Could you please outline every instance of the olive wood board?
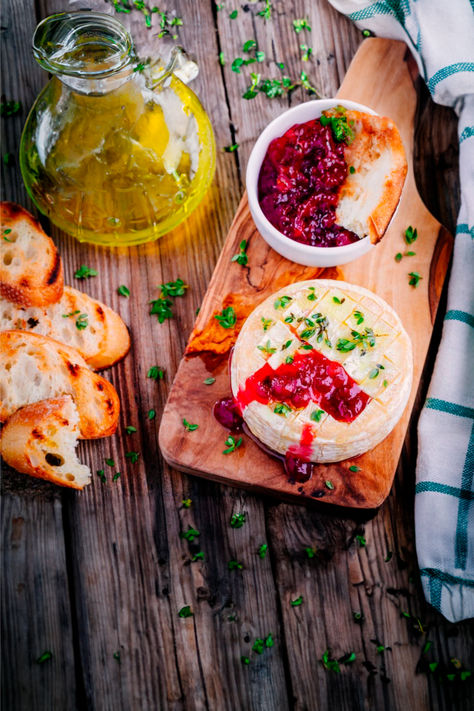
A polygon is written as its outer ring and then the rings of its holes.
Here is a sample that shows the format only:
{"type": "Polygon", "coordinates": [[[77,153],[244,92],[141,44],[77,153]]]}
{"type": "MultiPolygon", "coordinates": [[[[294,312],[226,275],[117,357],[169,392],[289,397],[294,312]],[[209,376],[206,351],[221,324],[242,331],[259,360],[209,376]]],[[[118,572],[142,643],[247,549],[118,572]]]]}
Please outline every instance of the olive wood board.
{"type": "Polygon", "coordinates": [[[371,509],[380,506],[389,493],[396,470],[432,333],[433,325],[452,250],[453,236],[428,212],[417,191],[413,171],[413,146],[414,120],[417,98],[413,82],[418,73],[405,43],[371,37],[362,44],[354,57],[336,97],[363,103],[382,115],[390,116],[399,128],[407,156],[408,172],[399,205],[382,241],[365,255],[353,262],[324,272],[288,261],[271,249],[257,231],[250,214],[246,194],[242,198],[198,315],[192,336],[203,328],[223,306],[230,295],[253,308],[282,286],[317,276],[338,278],[366,287],[385,299],[397,312],[412,340],[414,359],[413,385],[408,404],[399,422],[390,435],[376,447],[359,457],[337,463],[316,465],[311,479],[304,483],[289,481],[281,462],[265,453],[251,438],[244,435],[242,446],[229,454],[223,454],[228,433],[215,419],[212,412],[215,401],[231,394],[227,357],[220,360],[205,354],[182,358],[163,414],[159,437],[161,450],[167,462],[179,470],[219,482],[301,502],[317,501],[345,507],[371,509]],[[418,229],[418,240],[409,248],[417,254],[395,262],[395,254],[406,251],[404,233],[409,224],[418,229]],[[248,265],[243,267],[231,260],[243,239],[247,240],[248,265]],[[413,270],[423,276],[417,287],[410,286],[408,274],[413,270]],[[189,432],[183,425],[183,418],[198,425],[198,429],[189,432]],[[205,385],[203,381],[211,376],[217,378],[212,385],[205,385]],[[356,472],[348,470],[353,465],[359,468],[356,472]]]}

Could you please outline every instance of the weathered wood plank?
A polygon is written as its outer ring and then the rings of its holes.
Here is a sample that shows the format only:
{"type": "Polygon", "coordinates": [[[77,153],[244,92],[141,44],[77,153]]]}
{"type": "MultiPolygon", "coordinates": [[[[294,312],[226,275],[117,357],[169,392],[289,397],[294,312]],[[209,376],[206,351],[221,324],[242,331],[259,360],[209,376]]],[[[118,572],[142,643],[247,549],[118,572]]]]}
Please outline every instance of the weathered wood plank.
{"type": "MultiPolygon", "coordinates": [[[[50,485],[33,481],[2,467],[1,605],[2,627],[2,708],[15,710],[61,708],[67,699],[68,708],[76,709],[76,685],[70,598],[68,582],[61,491],[50,485]],[[52,658],[39,665],[35,661],[46,651],[52,652],[52,658]]],[[[1,162],[2,179],[1,183],[2,199],[18,201],[27,207],[32,206],[23,187],[18,166],[18,149],[22,127],[30,105],[43,83],[41,69],[32,65],[30,47],[31,36],[35,26],[34,4],[27,0],[3,3],[1,37],[2,99],[21,101],[22,108],[15,116],[1,119],[2,154],[11,154],[8,163],[1,162]]]]}

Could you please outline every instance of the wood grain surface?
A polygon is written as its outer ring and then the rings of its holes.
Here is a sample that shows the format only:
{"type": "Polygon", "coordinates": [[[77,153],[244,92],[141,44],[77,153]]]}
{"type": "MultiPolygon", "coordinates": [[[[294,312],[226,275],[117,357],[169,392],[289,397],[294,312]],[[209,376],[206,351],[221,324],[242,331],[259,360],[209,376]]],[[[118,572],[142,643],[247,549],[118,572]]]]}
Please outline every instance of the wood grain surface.
{"type": "MultiPolygon", "coordinates": [[[[447,664],[452,657],[470,665],[472,626],[448,623],[424,602],[415,561],[413,516],[416,421],[428,384],[441,326],[439,317],[392,492],[371,520],[286,504],[181,474],[164,463],[159,452],[157,434],[164,403],[243,190],[242,175],[256,134],[288,105],[308,98],[300,88],[289,97],[271,100],[262,95],[250,102],[241,99],[254,65],[237,75],[231,68],[232,58],[242,55],[242,42],[254,37],[268,57],[261,70],[265,76],[280,75],[272,61],[284,61],[289,75],[297,78],[303,68],[325,96],[336,92],[361,40],[360,32],[322,0],[274,0],[271,21],[256,15],[266,3],[231,3],[220,11],[212,0],[178,0],[163,7],[183,18],[178,40],[199,59],[200,75],[193,85],[211,117],[219,150],[216,177],[206,200],[184,225],[155,244],[113,252],[81,244],[52,228],[63,258],[68,283],[81,263],[99,270],[98,278],[73,284],[117,308],[131,329],[133,348],[126,360],[106,373],[119,390],[123,408],[119,433],[111,439],[80,444],[80,456],[94,471],[103,468],[105,457],[114,456],[122,475],[115,483],[107,466],[105,484],[97,476],[83,493],[64,491],[2,469],[2,703],[6,710],[194,710],[377,709],[471,709],[472,683],[452,684],[418,665],[426,640],[433,644],[425,659],[447,664]],[[157,297],[159,284],[179,277],[191,286],[185,298],[176,300],[173,319],[160,325],[149,314],[149,300],[157,297]],[[357,660],[337,673],[326,670],[319,660],[328,647],[334,657],[354,651],[357,660]],[[260,655],[250,650],[254,641],[271,633],[275,644],[260,655]],[[145,377],[152,364],[166,368],[165,380],[157,383],[145,377]],[[292,19],[307,17],[312,32],[294,33],[292,19]],[[228,525],[234,512],[246,512],[246,524],[238,530],[228,525]],[[201,533],[192,543],[179,537],[190,525],[201,533]],[[313,47],[311,62],[301,62],[301,42],[313,47]],[[177,610],[189,604],[195,616],[179,619],[177,610]],[[116,295],[120,283],[132,291],[129,301],[116,295]],[[141,453],[134,466],[123,455],[132,449],[141,453]],[[415,629],[415,618],[405,618],[403,611],[420,618],[424,632],[415,629]],[[243,570],[228,570],[228,560],[241,561],[243,570]],[[263,560],[255,553],[263,542],[269,547],[263,560]],[[376,653],[375,638],[392,649],[376,653]],[[46,649],[53,654],[47,662],[35,662],[46,649]],[[222,147],[238,142],[239,150],[227,154],[222,147]],[[126,436],[124,426],[136,425],[138,433],[126,436]],[[362,624],[354,622],[353,610],[364,613],[362,624]],[[158,412],[155,421],[146,417],[150,407],[158,412]],[[307,546],[317,551],[312,559],[306,555],[307,546]],[[205,561],[191,559],[202,549],[205,561]],[[289,604],[303,594],[301,607],[289,604]],[[236,20],[229,19],[231,9],[239,9],[236,20]],[[363,534],[367,545],[360,545],[355,536],[363,534]],[[250,657],[250,665],[241,664],[241,655],[250,657]],[[227,64],[218,63],[221,50],[227,64]],[[189,509],[181,501],[193,499],[189,509]]],[[[2,165],[2,197],[31,207],[21,182],[17,156],[19,137],[29,109],[47,78],[31,58],[30,43],[35,22],[62,7],[51,0],[6,0],[2,5],[2,94],[22,101],[22,112],[1,121],[2,151],[12,153],[13,161],[2,165]]],[[[456,126],[453,112],[433,104],[420,84],[415,124],[415,173],[424,201],[439,221],[452,231],[459,203],[456,126]]],[[[142,56],[159,47],[159,16],[153,15],[153,30],[147,31],[140,11],[119,15],[130,28],[142,56]]],[[[113,13],[111,3],[80,0],[62,4],[64,9],[91,7],[113,13]]]]}
{"type": "MultiPolygon", "coordinates": [[[[351,63],[337,97],[358,102],[395,121],[402,138],[409,168],[399,205],[381,243],[361,258],[336,270],[338,278],[368,288],[386,300],[397,312],[410,337],[413,349],[414,373],[411,395],[402,417],[390,435],[374,449],[359,457],[332,464],[317,465],[307,483],[296,482],[284,474],[282,463],[263,452],[254,441],[246,437],[244,446],[230,456],[224,454],[224,431],[212,414],[216,399],[230,395],[230,383],[227,357],[214,366],[207,351],[183,357],[164,411],[160,431],[160,448],[167,462],[183,471],[268,494],[305,502],[316,501],[339,506],[370,509],[380,506],[388,495],[394,478],[432,333],[434,320],[451,254],[452,237],[427,210],[417,192],[413,171],[413,141],[416,94],[409,65],[412,60],[405,43],[379,38],[370,38],[361,45],[351,63]],[[404,232],[411,224],[416,225],[420,238],[413,246],[416,255],[398,264],[394,259],[396,252],[405,251],[404,232]],[[409,285],[409,270],[426,274],[416,289],[409,285]],[[183,427],[183,416],[191,423],[199,423],[199,431],[189,432],[183,427]],[[203,383],[210,374],[217,379],[212,388],[203,383]],[[334,489],[324,485],[329,479],[334,489]],[[359,469],[350,472],[351,465],[359,469]]],[[[268,246],[256,229],[244,196],[232,225],[199,313],[191,338],[205,330],[225,305],[237,300],[236,311],[238,316],[240,304],[252,309],[280,288],[292,283],[317,276],[326,279],[327,273],[297,265],[281,257],[268,246]],[[247,243],[248,265],[244,268],[231,261],[243,238],[247,243]]]]}

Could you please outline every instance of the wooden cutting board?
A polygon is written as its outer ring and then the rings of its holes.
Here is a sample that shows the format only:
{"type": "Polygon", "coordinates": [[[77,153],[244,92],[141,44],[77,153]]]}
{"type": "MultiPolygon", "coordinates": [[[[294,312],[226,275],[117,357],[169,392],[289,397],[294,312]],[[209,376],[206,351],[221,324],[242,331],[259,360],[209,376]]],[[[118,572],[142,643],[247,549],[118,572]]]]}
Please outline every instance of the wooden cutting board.
{"type": "Polygon", "coordinates": [[[335,505],[368,509],[378,507],[389,494],[396,469],[428,348],[437,309],[452,250],[453,238],[427,210],[418,194],[413,175],[413,146],[414,118],[417,98],[413,83],[418,73],[405,43],[371,37],[361,45],[350,66],[337,97],[363,103],[380,114],[391,117],[399,128],[406,151],[409,168],[399,207],[382,242],[365,256],[340,268],[322,271],[288,262],[269,247],[255,228],[244,194],[202,304],[190,341],[231,301],[242,316],[276,290],[288,284],[317,276],[337,278],[366,287],[383,297],[398,313],[412,340],[414,356],[414,381],[409,401],[401,419],[391,434],[374,449],[359,457],[339,463],[316,466],[312,479],[303,484],[289,482],[280,462],[264,452],[246,435],[242,446],[229,455],[222,454],[228,433],[214,418],[212,411],[215,400],[230,394],[227,356],[219,358],[208,353],[182,358],[163,415],[159,438],[162,453],[169,464],[183,471],[224,483],[285,498],[324,502],[335,505]],[[403,233],[410,224],[418,229],[418,239],[410,248],[417,256],[405,257],[398,264],[394,258],[396,253],[406,251],[403,233]],[[231,260],[243,239],[247,240],[248,265],[244,268],[231,260]],[[408,284],[410,271],[420,272],[422,278],[416,288],[408,284]],[[183,418],[199,428],[189,432],[183,425],[183,418]],[[205,385],[203,381],[212,376],[217,380],[211,385],[205,385]],[[351,473],[349,467],[355,464],[360,469],[351,473]],[[333,482],[333,490],[326,486],[325,481],[333,482]]]}

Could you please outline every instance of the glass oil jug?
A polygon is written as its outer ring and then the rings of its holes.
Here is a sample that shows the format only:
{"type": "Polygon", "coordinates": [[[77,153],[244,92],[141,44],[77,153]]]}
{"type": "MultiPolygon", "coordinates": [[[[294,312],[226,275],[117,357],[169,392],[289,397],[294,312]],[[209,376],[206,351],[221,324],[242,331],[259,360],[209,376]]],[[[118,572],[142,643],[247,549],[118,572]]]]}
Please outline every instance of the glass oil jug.
{"type": "Polygon", "coordinates": [[[33,38],[34,57],[53,77],[38,97],[29,115],[23,131],[20,148],[20,166],[27,190],[40,211],[47,215],[54,224],[82,241],[114,246],[138,244],[155,239],[177,226],[199,204],[211,182],[215,166],[215,146],[212,128],[208,117],[195,94],[173,73],[180,50],[174,47],[166,67],[160,59],[139,63],[134,53],[131,37],[123,25],[112,16],[96,12],[72,12],[53,15],[39,23],[33,38]]]}

